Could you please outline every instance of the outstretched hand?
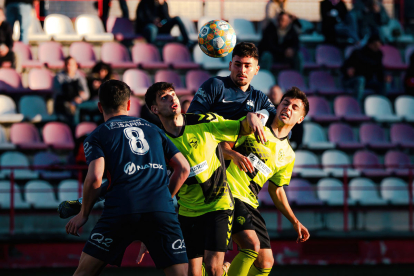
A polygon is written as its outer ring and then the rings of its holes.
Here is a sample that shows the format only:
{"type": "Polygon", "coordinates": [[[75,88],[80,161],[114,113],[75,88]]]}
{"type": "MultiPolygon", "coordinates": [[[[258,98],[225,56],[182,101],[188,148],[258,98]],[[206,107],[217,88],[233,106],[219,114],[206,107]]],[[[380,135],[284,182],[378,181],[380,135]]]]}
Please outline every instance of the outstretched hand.
{"type": "Polygon", "coordinates": [[[144,243],[141,242],[141,245],[139,253],[136,261],[138,265],[139,264],[142,262],[142,261],[146,253],[150,253],[149,252],[146,247],[144,243]]]}
{"type": "Polygon", "coordinates": [[[297,243],[302,242],[303,242],[307,241],[310,237],[310,235],[308,229],[304,226],[298,221],[297,222],[293,224],[293,226],[295,230],[298,234],[297,243]]]}
{"type": "Polygon", "coordinates": [[[249,158],[237,152],[234,152],[232,158],[233,162],[241,171],[253,173],[254,172],[254,168],[249,158]]]}
{"type": "Polygon", "coordinates": [[[251,113],[251,112],[247,114],[247,120],[250,127],[252,129],[256,139],[258,143],[260,143],[264,144],[267,140],[265,136],[264,129],[263,125],[262,124],[261,119],[263,115],[255,113],[251,113]]]}

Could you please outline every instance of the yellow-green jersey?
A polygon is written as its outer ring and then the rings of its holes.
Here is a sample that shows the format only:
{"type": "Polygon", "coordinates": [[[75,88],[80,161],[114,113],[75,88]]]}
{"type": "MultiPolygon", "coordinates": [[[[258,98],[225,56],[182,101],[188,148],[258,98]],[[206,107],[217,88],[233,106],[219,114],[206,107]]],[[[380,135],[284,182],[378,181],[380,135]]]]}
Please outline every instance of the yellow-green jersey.
{"type": "Polygon", "coordinates": [[[167,136],[187,159],[191,168],[189,176],[181,188],[178,194],[179,214],[184,216],[193,217],[199,216],[209,212],[220,210],[233,210],[233,199],[229,191],[224,160],[220,147],[218,147],[219,143],[223,141],[236,141],[239,134],[241,125],[240,121],[226,120],[222,117],[213,113],[204,114],[183,114],[185,123],[178,137],[166,132],[167,136]]]}
{"type": "Polygon", "coordinates": [[[254,134],[239,138],[235,146],[234,150],[249,158],[254,168],[254,173],[241,171],[232,160],[227,170],[227,175],[230,189],[234,197],[239,199],[255,208],[258,208],[258,194],[265,183],[269,180],[269,184],[273,184],[279,186],[289,185],[295,160],[295,154],[289,142],[288,138],[280,139],[276,137],[272,129],[264,128],[267,141],[264,145],[257,142],[254,134]]]}

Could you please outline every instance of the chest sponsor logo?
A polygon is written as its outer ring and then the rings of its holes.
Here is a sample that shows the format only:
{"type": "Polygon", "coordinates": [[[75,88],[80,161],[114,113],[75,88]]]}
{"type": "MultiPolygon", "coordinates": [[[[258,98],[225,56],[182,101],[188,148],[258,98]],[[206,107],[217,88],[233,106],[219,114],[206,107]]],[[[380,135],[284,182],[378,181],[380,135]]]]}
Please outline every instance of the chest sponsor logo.
{"type": "Polygon", "coordinates": [[[246,110],[250,112],[254,110],[254,101],[250,100],[248,100],[246,104],[246,110]]]}
{"type": "Polygon", "coordinates": [[[124,167],[124,172],[129,175],[131,175],[135,173],[140,170],[143,170],[151,168],[155,169],[159,169],[163,170],[163,166],[159,164],[150,163],[142,165],[136,165],[132,162],[128,162],[124,167]]]}
{"type": "Polygon", "coordinates": [[[262,161],[255,155],[252,153],[250,153],[248,157],[254,167],[260,172],[265,175],[266,178],[271,172],[271,169],[262,161]]]}
{"type": "Polygon", "coordinates": [[[132,162],[128,162],[124,167],[124,172],[129,175],[131,175],[135,173],[136,171],[136,165],[132,162]]]}
{"type": "Polygon", "coordinates": [[[194,166],[190,168],[190,172],[189,177],[192,177],[197,175],[207,170],[208,168],[207,160],[203,162],[194,166]]]}

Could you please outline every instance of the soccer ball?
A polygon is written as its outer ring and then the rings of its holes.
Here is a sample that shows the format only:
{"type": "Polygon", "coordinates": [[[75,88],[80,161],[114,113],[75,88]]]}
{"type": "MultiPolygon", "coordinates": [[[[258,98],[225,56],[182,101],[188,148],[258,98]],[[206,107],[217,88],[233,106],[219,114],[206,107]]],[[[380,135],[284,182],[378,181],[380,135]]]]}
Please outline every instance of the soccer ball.
{"type": "Polygon", "coordinates": [[[228,22],[221,20],[212,20],[203,25],[199,32],[198,38],[198,42],[201,49],[204,53],[211,57],[216,58],[224,57],[225,56],[232,52],[234,47],[236,43],[236,36],[235,32],[233,28],[228,22]]]}

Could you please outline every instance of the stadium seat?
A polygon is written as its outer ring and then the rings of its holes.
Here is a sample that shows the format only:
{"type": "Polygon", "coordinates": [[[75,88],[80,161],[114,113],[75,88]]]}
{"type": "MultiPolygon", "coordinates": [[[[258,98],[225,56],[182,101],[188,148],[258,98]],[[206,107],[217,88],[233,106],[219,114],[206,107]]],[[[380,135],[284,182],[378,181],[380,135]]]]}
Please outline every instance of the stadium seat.
{"type": "Polygon", "coordinates": [[[129,85],[134,95],[140,96],[144,96],[147,90],[152,84],[152,82],[148,74],[144,71],[137,69],[129,69],[124,72],[123,79],[124,82],[129,85]]]}
{"type": "Polygon", "coordinates": [[[342,66],[343,62],[343,58],[341,52],[337,47],[328,45],[318,45],[316,49],[316,63],[322,67],[326,67],[330,69],[338,69],[342,66]]]}
{"type": "Polygon", "coordinates": [[[294,174],[298,174],[302,177],[304,178],[311,177],[321,178],[322,177],[326,177],[328,174],[320,168],[320,164],[317,157],[313,152],[302,150],[298,150],[297,152],[296,150],[295,165],[293,171],[294,174]]]}
{"type": "MultiPolygon", "coordinates": [[[[10,166],[23,167],[27,167],[30,165],[27,157],[23,154],[19,152],[13,151],[14,152],[8,151],[3,153],[0,157],[0,166],[5,167],[10,166]]],[[[33,171],[29,169],[14,169],[14,179],[34,179],[38,178],[38,173],[33,171]]],[[[10,177],[11,169],[2,169],[0,172],[0,178],[10,177]]]]}
{"type": "Polygon", "coordinates": [[[308,117],[315,121],[319,123],[326,123],[338,121],[341,119],[333,114],[330,107],[329,104],[326,99],[321,97],[315,96],[310,96],[309,98],[308,96],[309,106],[309,112],[307,117],[308,117]]]}
{"type": "Polygon", "coordinates": [[[199,70],[191,70],[186,73],[186,88],[192,92],[196,92],[203,83],[211,77],[207,71],[199,70]]]}
{"type": "Polygon", "coordinates": [[[387,201],[381,198],[378,193],[376,184],[371,180],[367,178],[355,178],[350,181],[349,187],[350,193],[350,198],[356,201],[361,205],[386,205],[387,201]]]}
{"type": "Polygon", "coordinates": [[[366,150],[362,150],[356,152],[353,157],[353,162],[355,169],[359,170],[362,174],[363,175],[367,177],[385,177],[390,176],[390,172],[384,169],[382,165],[379,160],[378,156],[374,153],[366,150]]]}
{"type": "Polygon", "coordinates": [[[306,86],[305,82],[302,76],[299,72],[292,70],[284,70],[279,73],[277,82],[278,84],[282,89],[284,91],[294,86],[297,87],[304,92],[308,94],[311,92],[306,86]]]}
{"type": "Polygon", "coordinates": [[[142,105],[141,101],[136,97],[132,96],[130,97],[131,105],[129,113],[129,116],[136,117],[140,117],[141,113],[141,109],[142,105]]]}
{"type": "Polygon", "coordinates": [[[39,122],[43,122],[52,121],[56,120],[56,115],[52,114],[52,115],[48,114],[46,104],[43,98],[39,96],[35,96],[29,95],[31,96],[24,96],[20,98],[19,105],[19,109],[25,119],[34,123],[39,122]]]}
{"type": "Polygon", "coordinates": [[[315,189],[314,188],[307,180],[301,179],[292,179],[289,185],[290,186],[285,187],[286,194],[288,198],[291,203],[295,203],[298,205],[322,205],[323,202],[316,197],[315,189]]]}
{"type": "MultiPolygon", "coordinates": [[[[343,183],[337,179],[331,178],[326,178],[319,180],[317,184],[317,192],[318,198],[328,205],[336,206],[340,205],[341,207],[344,203],[344,192],[343,183]]],[[[355,201],[348,198],[348,204],[350,205],[354,205],[355,201]]]]}
{"type": "Polygon", "coordinates": [[[414,96],[405,95],[404,96],[400,96],[396,99],[394,104],[395,106],[395,111],[397,115],[398,116],[402,119],[408,122],[414,122],[414,96]]]}
{"type": "Polygon", "coordinates": [[[375,232],[378,231],[409,231],[409,217],[408,212],[400,211],[371,211],[364,214],[363,225],[364,230],[375,232]]]}
{"type": "Polygon", "coordinates": [[[307,48],[302,45],[301,44],[299,51],[300,54],[302,59],[302,68],[305,70],[315,70],[319,68],[319,65],[317,64],[316,63],[310,52],[307,48]]]}
{"type": "Polygon", "coordinates": [[[100,18],[96,15],[90,14],[84,14],[80,15],[76,18],[75,24],[75,28],[78,34],[84,37],[86,41],[93,42],[98,42],[113,41],[115,36],[111,33],[106,33],[102,22],[100,18]]]}
{"type": "MultiPolygon", "coordinates": [[[[93,122],[81,122],[76,126],[75,133],[75,137],[76,139],[86,135],[88,135],[93,131],[94,131],[97,126],[97,124],[93,122]]],[[[132,102],[131,103],[132,105],[132,102]]]]}
{"type": "Polygon", "coordinates": [[[407,183],[402,180],[403,179],[393,177],[389,177],[382,180],[380,185],[381,189],[380,191],[381,193],[382,198],[390,202],[391,204],[396,205],[405,205],[409,203],[409,196],[408,187],[407,183]]]}
{"type": "Polygon", "coordinates": [[[163,62],[162,63],[159,51],[154,45],[146,43],[138,43],[133,46],[131,51],[133,63],[146,70],[159,69],[167,69],[169,65],[163,62]]]}
{"type": "MultiPolygon", "coordinates": [[[[0,181],[0,209],[9,209],[10,207],[10,181],[0,181]]],[[[18,185],[14,183],[14,208],[19,209],[26,209],[30,208],[30,204],[24,201],[23,201],[20,189],[18,185]]]]}
{"type": "Polygon", "coordinates": [[[373,117],[376,121],[381,122],[389,122],[389,123],[401,121],[399,117],[393,113],[391,103],[388,98],[385,97],[380,95],[371,95],[366,98],[364,103],[366,116],[367,115],[373,117]]]}
{"type": "Polygon", "coordinates": [[[23,87],[20,74],[16,72],[16,70],[12,68],[0,68],[0,90],[4,93],[10,93],[8,94],[23,92],[28,92],[28,90],[24,88],[23,87]]]}
{"type": "Polygon", "coordinates": [[[257,32],[256,31],[254,26],[252,22],[248,20],[241,18],[232,18],[234,19],[230,19],[229,24],[233,27],[235,31],[237,36],[237,40],[241,42],[246,41],[256,43],[260,42],[261,38],[261,34],[257,32]]]}
{"type": "Polygon", "coordinates": [[[348,177],[355,177],[360,176],[360,172],[352,168],[351,163],[348,157],[344,152],[337,150],[328,150],[323,153],[321,158],[322,162],[323,170],[328,174],[334,177],[344,177],[344,168],[347,168],[346,173],[348,177]]]}
{"type": "Polygon", "coordinates": [[[45,18],[44,25],[44,29],[45,33],[53,37],[53,40],[62,42],[66,42],[81,41],[83,36],[77,34],[73,28],[73,24],[69,17],[65,15],[61,14],[50,14],[45,18]]]}
{"type": "Polygon", "coordinates": [[[160,70],[155,73],[154,80],[154,82],[168,82],[174,84],[176,94],[179,96],[184,95],[188,95],[192,93],[189,89],[185,88],[181,81],[181,79],[179,75],[176,71],[170,70],[160,70]]]}
{"type": "Polygon", "coordinates": [[[398,20],[394,18],[390,18],[388,24],[381,27],[381,31],[387,42],[392,43],[403,43],[405,44],[414,42],[414,37],[410,34],[405,33],[403,28],[398,20]]]}
{"type": "Polygon", "coordinates": [[[198,69],[200,66],[192,61],[190,53],[187,47],[181,44],[177,43],[167,43],[163,48],[163,58],[164,62],[168,64],[174,69],[198,69]]]}
{"type": "Polygon", "coordinates": [[[395,147],[398,145],[395,143],[390,143],[385,133],[383,128],[381,128],[378,124],[372,123],[366,123],[360,126],[359,135],[361,143],[362,143],[369,146],[370,148],[378,150],[385,149],[390,149],[395,147]]]}
{"type": "MultiPolygon", "coordinates": [[[[53,153],[47,152],[40,152],[35,155],[34,154],[33,162],[33,166],[44,167],[42,166],[47,166],[62,165],[63,163],[57,155],[53,153]]],[[[40,175],[42,178],[47,179],[67,179],[71,177],[72,175],[72,171],[68,170],[49,170],[45,168],[43,169],[38,169],[36,170],[40,175]]]]}
{"type": "Polygon", "coordinates": [[[404,70],[408,67],[407,66],[402,60],[401,56],[397,48],[394,47],[389,45],[385,45],[381,48],[383,55],[383,56],[382,60],[384,68],[388,70],[404,70]]]}
{"type": "Polygon", "coordinates": [[[39,45],[38,52],[38,57],[40,62],[47,65],[48,68],[55,69],[60,69],[64,67],[64,57],[63,53],[62,46],[60,43],[52,41],[48,41],[50,42],[44,42],[39,45]]]}
{"type": "MultiPolygon", "coordinates": [[[[344,213],[342,212],[330,212],[325,214],[326,227],[328,230],[335,231],[344,231],[344,213]]],[[[354,229],[355,225],[354,224],[354,216],[352,213],[348,213],[348,229],[354,229]]]]}
{"type": "MultiPolygon", "coordinates": [[[[184,25],[188,35],[190,41],[194,41],[194,42],[198,41],[198,32],[194,24],[189,18],[182,16],[180,16],[181,19],[184,25]]],[[[179,30],[178,26],[174,26],[170,33],[174,37],[179,37],[181,34],[179,30]]]]}
{"type": "Polygon", "coordinates": [[[369,121],[371,120],[371,118],[363,114],[361,111],[358,101],[354,98],[350,96],[339,96],[335,98],[334,103],[334,109],[335,115],[348,122],[356,123],[360,122],[369,121]]]}
{"type": "Polygon", "coordinates": [[[57,150],[73,150],[75,145],[73,139],[71,131],[68,125],[58,122],[49,122],[44,126],[43,131],[43,141],[48,145],[57,150]]]}
{"type": "Polygon", "coordinates": [[[344,51],[345,60],[346,59],[348,59],[354,51],[355,50],[360,49],[360,46],[356,45],[350,45],[352,46],[347,46],[344,51]]]}
{"type": "Polygon", "coordinates": [[[113,34],[115,39],[119,41],[131,40],[142,37],[139,35],[135,34],[133,23],[127,18],[109,16],[106,22],[106,27],[108,32],[113,34]]]}
{"type": "Polygon", "coordinates": [[[37,208],[53,208],[53,209],[58,207],[59,203],[56,199],[55,194],[51,185],[47,181],[39,180],[32,180],[27,183],[25,187],[25,193],[26,201],[34,207],[37,208]]]}
{"type": "Polygon", "coordinates": [[[103,62],[111,64],[111,65],[114,69],[121,68],[135,68],[138,66],[132,62],[129,55],[127,48],[123,45],[117,42],[107,42],[102,45],[101,50],[101,59],[103,62]]]}
{"type": "Polygon", "coordinates": [[[399,123],[400,124],[395,124],[391,126],[390,132],[391,142],[396,143],[401,146],[405,148],[414,148],[414,129],[411,125],[399,123]]]}
{"type": "Polygon", "coordinates": [[[21,122],[24,118],[23,114],[20,114],[16,113],[16,107],[15,103],[11,97],[4,95],[0,95],[0,123],[10,123],[21,122]]]}
{"type": "Polygon", "coordinates": [[[410,63],[410,58],[411,56],[414,52],[414,44],[412,45],[410,45],[406,47],[405,52],[405,62],[408,66],[410,63]]]}
{"type": "MultiPolygon", "coordinates": [[[[193,53],[194,61],[207,70],[222,69],[228,68],[229,67],[229,63],[225,62],[224,58],[214,58],[210,57],[203,52],[200,48],[201,47],[194,47],[193,49],[193,53]]],[[[231,55],[231,54],[232,53],[228,54],[231,55]]]]}
{"type": "Polygon", "coordinates": [[[10,131],[10,139],[12,143],[16,145],[19,149],[24,150],[43,150],[47,149],[47,145],[41,141],[39,133],[37,129],[33,124],[24,122],[25,123],[16,123],[11,126],[10,131]]]}
{"type": "Polygon", "coordinates": [[[350,150],[355,150],[363,148],[364,146],[362,143],[358,142],[356,137],[355,137],[352,129],[349,125],[342,123],[334,123],[329,126],[328,134],[329,138],[329,140],[332,142],[336,144],[339,149],[350,150]]]}
{"type": "Polygon", "coordinates": [[[409,156],[406,154],[402,152],[394,150],[389,150],[385,155],[384,159],[384,163],[388,171],[397,175],[398,176],[409,176],[409,167],[411,166],[411,162],[409,156]]]}
{"type": "Polygon", "coordinates": [[[97,63],[95,53],[91,44],[86,42],[73,42],[70,46],[69,51],[69,55],[74,58],[80,67],[81,68],[91,68],[97,63]]]}
{"type": "Polygon", "coordinates": [[[32,53],[29,45],[25,44],[24,43],[19,41],[15,41],[13,45],[13,52],[18,56],[16,61],[21,63],[22,68],[31,68],[35,67],[39,68],[43,66],[42,62],[33,59],[32,53]]]}
{"type": "MultiPolygon", "coordinates": [[[[79,198],[79,190],[78,192],[79,186],[78,181],[73,179],[67,179],[61,181],[58,186],[58,194],[57,192],[59,202],[73,200],[79,198]]],[[[81,196],[83,189],[83,184],[81,187],[81,196]]]]}
{"type": "Polygon", "coordinates": [[[328,141],[327,140],[326,134],[320,125],[317,124],[312,122],[308,122],[304,124],[303,145],[308,148],[312,150],[330,149],[335,148],[335,144],[328,141]]]}
{"type": "Polygon", "coordinates": [[[32,90],[37,90],[36,93],[39,93],[43,91],[46,92],[52,93],[53,85],[53,75],[48,69],[44,68],[34,68],[29,71],[28,82],[28,87],[32,90]]]}
{"type": "Polygon", "coordinates": [[[14,150],[16,148],[15,145],[9,142],[4,128],[1,124],[0,126],[0,150],[14,150]]]}
{"type": "MultiPolygon", "coordinates": [[[[33,42],[37,43],[46,41],[50,41],[52,38],[52,36],[45,33],[39,20],[37,17],[36,13],[32,9],[31,16],[31,21],[30,26],[28,30],[28,36],[29,42],[33,42]]],[[[18,37],[20,36],[20,27],[17,29],[19,30],[18,37]]]]}
{"type": "Polygon", "coordinates": [[[273,87],[276,83],[275,79],[273,75],[270,71],[263,69],[259,70],[258,74],[253,78],[250,84],[251,85],[256,89],[261,91],[265,94],[268,95],[271,87],[273,87]]]}
{"type": "Polygon", "coordinates": [[[323,71],[312,71],[309,75],[309,88],[313,93],[317,93],[323,95],[335,95],[344,94],[344,90],[336,87],[334,78],[333,77],[329,72],[323,71]]]}

